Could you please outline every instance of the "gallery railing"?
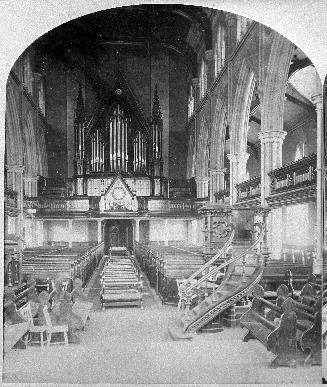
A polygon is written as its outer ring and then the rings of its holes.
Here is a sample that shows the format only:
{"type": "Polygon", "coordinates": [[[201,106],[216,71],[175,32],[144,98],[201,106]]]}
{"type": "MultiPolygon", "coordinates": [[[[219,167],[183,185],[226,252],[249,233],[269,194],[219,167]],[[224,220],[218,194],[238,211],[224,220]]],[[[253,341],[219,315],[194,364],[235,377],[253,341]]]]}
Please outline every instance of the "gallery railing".
{"type": "Polygon", "coordinates": [[[237,202],[240,202],[260,197],[261,191],[261,178],[260,176],[256,176],[246,181],[240,183],[236,185],[237,193],[237,202]]]}
{"type": "Polygon", "coordinates": [[[272,171],[268,174],[271,179],[271,194],[295,189],[316,184],[316,166],[317,154],[312,154],[308,156],[296,161],[290,163],[272,171]]]}

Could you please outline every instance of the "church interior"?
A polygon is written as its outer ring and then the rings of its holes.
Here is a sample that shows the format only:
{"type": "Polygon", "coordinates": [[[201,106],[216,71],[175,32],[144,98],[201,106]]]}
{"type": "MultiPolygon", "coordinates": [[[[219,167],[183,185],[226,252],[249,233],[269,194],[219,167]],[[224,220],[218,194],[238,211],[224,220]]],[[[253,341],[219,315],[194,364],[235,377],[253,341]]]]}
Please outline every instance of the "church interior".
{"type": "Polygon", "coordinates": [[[322,352],[322,315],[323,273],[327,268],[323,260],[324,121],[322,84],[312,62],[301,49],[269,27],[234,13],[196,6],[151,4],[109,9],[71,20],[40,37],[22,53],[8,75],[6,98],[4,189],[4,347],[3,378],[5,382],[30,383],[319,383],[321,379],[322,352]]]}

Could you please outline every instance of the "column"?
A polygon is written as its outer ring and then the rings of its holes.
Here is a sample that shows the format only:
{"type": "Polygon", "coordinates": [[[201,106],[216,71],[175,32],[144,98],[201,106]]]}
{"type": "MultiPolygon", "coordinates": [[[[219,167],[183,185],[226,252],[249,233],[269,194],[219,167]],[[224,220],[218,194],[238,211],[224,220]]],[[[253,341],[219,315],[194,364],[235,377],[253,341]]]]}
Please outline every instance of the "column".
{"type": "Polygon", "coordinates": [[[230,161],[230,204],[232,205],[236,203],[237,199],[237,194],[236,185],[241,182],[246,180],[246,169],[247,161],[249,157],[249,153],[243,152],[245,153],[228,154],[227,156],[230,161]]]}
{"type": "Polygon", "coordinates": [[[134,222],[135,222],[134,225],[134,240],[138,242],[140,241],[140,226],[139,228],[140,221],[139,219],[135,219],[134,222]]]}
{"type": "Polygon", "coordinates": [[[68,221],[68,227],[67,240],[69,244],[69,247],[72,247],[73,227],[73,221],[74,220],[70,219],[68,221]]]}
{"type": "Polygon", "coordinates": [[[209,182],[209,177],[196,177],[195,179],[197,187],[197,198],[202,198],[200,199],[208,198],[209,194],[208,190],[209,182]]]}
{"type": "MultiPolygon", "coordinates": [[[[271,183],[268,173],[273,170],[282,166],[282,149],[283,141],[287,133],[283,130],[278,131],[260,132],[258,135],[261,142],[261,203],[262,207],[266,207],[266,198],[269,196],[271,183]]],[[[282,241],[282,233],[283,217],[281,209],[273,209],[267,218],[267,240],[268,248],[272,255],[272,259],[281,259],[282,241]]]]}
{"type": "Polygon", "coordinates": [[[226,168],[218,168],[216,169],[210,169],[209,176],[210,174],[210,202],[215,202],[215,193],[216,193],[225,189],[224,182],[224,178],[226,170],[226,168]]]}
{"type": "Polygon", "coordinates": [[[102,241],[102,220],[97,220],[97,239],[99,245],[102,241]]]}
{"type": "Polygon", "coordinates": [[[317,255],[313,267],[313,274],[322,274],[323,250],[323,229],[324,225],[323,223],[324,201],[324,169],[324,154],[323,150],[324,146],[323,136],[322,117],[323,110],[322,99],[322,93],[319,93],[311,98],[315,106],[317,115],[317,164],[316,168],[317,176],[317,211],[316,244],[317,255]]]}
{"type": "Polygon", "coordinates": [[[283,131],[271,131],[267,132],[261,132],[258,134],[261,144],[261,205],[264,206],[266,205],[266,199],[270,193],[270,179],[268,173],[273,170],[282,166],[282,144],[287,132],[283,131]]]}

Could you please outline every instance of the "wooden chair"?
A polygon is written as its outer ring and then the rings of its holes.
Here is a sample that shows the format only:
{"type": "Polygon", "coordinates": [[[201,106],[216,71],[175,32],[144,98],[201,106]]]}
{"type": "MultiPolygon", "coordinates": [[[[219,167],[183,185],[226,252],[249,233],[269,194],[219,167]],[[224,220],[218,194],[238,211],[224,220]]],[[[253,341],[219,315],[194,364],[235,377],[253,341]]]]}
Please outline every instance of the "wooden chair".
{"type": "Polygon", "coordinates": [[[36,344],[40,343],[42,348],[43,348],[44,344],[44,340],[43,339],[46,332],[47,327],[45,326],[35,326],[34,323],[30,303],[26,303],[19,311],[19,312],[23,318],[27,321],[28,325],[28,335],[26,335],[25,340],[25,346],[27,346],[28,342],[31,344],[38,343],[36,344]],[[33,336],[36,336],[36,339],[33,339],[33,336]]]}
{"type": "Polygon", "coordinates": [[[52,325],[52,324],[49,313],[48,312],[47,306],[45,306],[43,310],[43,311],[46,321],[47,346],[50,346],[50,344],[63,344],[68,345],[68,325],[52,325]],[[64,340],[62,341],[55,342],[51,343],[52,333],[62,333],[63,335],[64,340]]]}

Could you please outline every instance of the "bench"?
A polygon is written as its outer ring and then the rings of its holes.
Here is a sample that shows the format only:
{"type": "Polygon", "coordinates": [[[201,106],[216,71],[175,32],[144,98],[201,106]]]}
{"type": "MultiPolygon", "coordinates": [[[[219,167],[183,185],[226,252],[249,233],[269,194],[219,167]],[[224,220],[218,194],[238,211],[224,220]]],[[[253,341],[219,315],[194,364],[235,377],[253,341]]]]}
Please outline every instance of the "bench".
{"type": "Polygon", "coordinates": [[[252,305],[249,311],[243,314],[240,320],[241,326],[248,329],[248,332],[242,341],[246,342],[251,339],[258,339],[269,351],[273,352],[276,356],[271,363],[270,367],[286,366],[295,368],[297,364],[304,365],[321,365],[321,307],[318,299],[313,307],[296,301],[291,298],[280,295],[276,304],[264,299],[264,290],[259,284],[252,290],[253,298],[252,305]]]}

